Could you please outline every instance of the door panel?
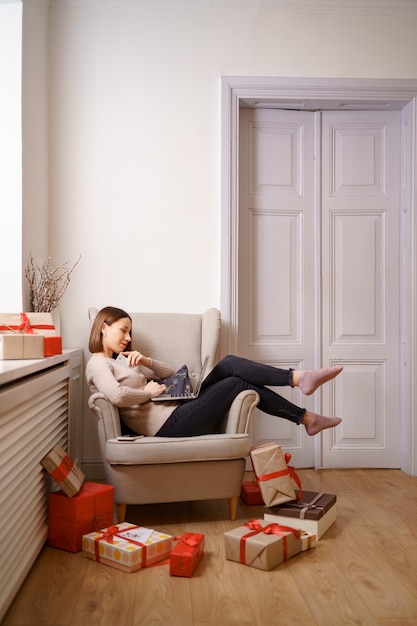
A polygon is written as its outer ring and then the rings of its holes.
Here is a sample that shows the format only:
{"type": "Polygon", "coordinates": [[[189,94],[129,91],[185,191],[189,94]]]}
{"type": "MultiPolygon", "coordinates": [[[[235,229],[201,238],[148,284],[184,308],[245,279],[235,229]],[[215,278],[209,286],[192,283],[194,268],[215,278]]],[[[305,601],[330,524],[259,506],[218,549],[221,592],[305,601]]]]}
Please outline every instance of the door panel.
{"type": "MultiPolygon", "coordinates": [[[[237,344],[239,355],[278,367],[309,368],[314,365],[314,309],[310,306],[314,301],[314,247],[315,213],[313,160],[314,148],[314,117],[312,113],[246,109],[241,111],[240,122],[239,258],[239,283],[237,344]]],[[[291,452],[299,467],[313,465],[313,441],[303,438],[303,430],[287,421],[271,417],[256,411],[252,425],[252,444],[276,439],[291,452]]],[[[294,403],[313,407],[314,399],[305,399],[296,389],[280,388],[279,392],[294,403]]]]}
{"type": "Polygon", "coordinates": [[[323,465],[327,467],[400,467],[399,326],[399,249],[400,195],[399,182],[400,160],[400,113],[393,112],[324,112],[322,117],[323,167],[322,193],[323,359],[324,364],[344,364],[344,371],[331,389],[323,389],[323,411],[344,418],[339,427],[323,434],[323,465]]]}

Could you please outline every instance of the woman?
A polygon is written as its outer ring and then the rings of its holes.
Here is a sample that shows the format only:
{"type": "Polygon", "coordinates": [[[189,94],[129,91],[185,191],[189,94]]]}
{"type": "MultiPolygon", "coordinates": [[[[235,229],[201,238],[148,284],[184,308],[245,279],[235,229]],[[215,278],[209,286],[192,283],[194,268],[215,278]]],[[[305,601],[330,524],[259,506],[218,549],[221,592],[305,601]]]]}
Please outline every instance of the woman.
{"type": "Polygon", "coordinates": [[[266,413],[289,420],[297,424],[303,424],[309,436],[315,435],[324,429],[334,427],[341,422],[340,418],[325,417],[298,407],[265,386],[297,386],[306,395],[312,394],[320,385],[342,372],[342,367],[302,371],[280,369],[230,355],[221,360],[204,380],[199,398],[183,402],[151,402],[150,400],[166,391],[166,386],[154,379],[164,379],[173,375],[175,371],[165,363],[131,350],[131,337],[132,321],[127,312],[114,307],[105,307],[98,314],[93,323],[90,336],[89,349],[92,355],[86,366],[86,376],[91,392],[102,392],[112,404],[118,407],[122,421],[133,432],[147,436],[184,437],[214,433],[235,398],[241,391],[249,389],[257,391],[260,397],[258,408],[266,413]],[[114,356],[122,353],[127,359],[124,365],[115,360],[114,356]]]}

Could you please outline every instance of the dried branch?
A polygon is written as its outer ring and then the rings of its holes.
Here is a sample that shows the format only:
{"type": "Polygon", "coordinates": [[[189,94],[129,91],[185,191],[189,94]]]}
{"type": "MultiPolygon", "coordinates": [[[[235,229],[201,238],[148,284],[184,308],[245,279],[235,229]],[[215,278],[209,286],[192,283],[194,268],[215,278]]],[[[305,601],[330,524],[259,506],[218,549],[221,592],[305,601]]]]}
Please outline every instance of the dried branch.
{"type": "Polygon", "coordinates": [[[68,267],[68,261],[55,268],[51,268],[51,261],[50,256],[46,262],[40,266],[36,266],[31,253],[29,262],[25,270],[25,275],[29,283],[30,288],[31,310],[34,312],[52,312],[58,305],[70,282],[71,275],[81,258],[81,255],[71,268],[68,267]]]}

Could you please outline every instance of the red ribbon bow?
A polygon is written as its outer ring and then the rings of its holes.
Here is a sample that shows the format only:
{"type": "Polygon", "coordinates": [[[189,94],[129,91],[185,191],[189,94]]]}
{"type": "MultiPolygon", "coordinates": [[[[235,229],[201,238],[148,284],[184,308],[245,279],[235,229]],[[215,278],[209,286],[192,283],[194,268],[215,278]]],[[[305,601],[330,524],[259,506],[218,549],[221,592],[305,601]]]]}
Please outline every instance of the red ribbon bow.
{"type": "Polygon", "coordinates": [[[62,482],[68,475],[74,465],[74,461],[66,454],[61,461],[58,467],[55,468],[51,473],[52,478],[58,483],[62,482]]]}
{"type": "Polygon", "coordinates": [[[114,540],[114,537],[119,537],[117,538],[123,539],[128,542],[142,547],[142,562],[144,568],[147,564],[147,549],[146,545],[140,542],[136,541],[131,538],[123,537],[121,533],[133,530],[136,528],[140,528],[139,526],[135,526],[123,529],[119,529],[117,525],[112,525],[100,532],[100,536],[95,538],[95,557],[96,561],[100,562],[99,546],[99,542],[104,540],[108,543],[112,544],[114,540]]]}
{"type": "Polygon", "coordinates": [[[302,534],[296,529],[275,523],[268,524],[267,526],[262,526],[258,520],[253,520],[245,524],[252,532],[249,533],[243,536],[240,541],[240,562],[246,565],[246,543],[247,539],[259,533],[272,534],[283,538],[283,560],[287,561],[287,536],[290,532],[299,540],[302,534]]]}

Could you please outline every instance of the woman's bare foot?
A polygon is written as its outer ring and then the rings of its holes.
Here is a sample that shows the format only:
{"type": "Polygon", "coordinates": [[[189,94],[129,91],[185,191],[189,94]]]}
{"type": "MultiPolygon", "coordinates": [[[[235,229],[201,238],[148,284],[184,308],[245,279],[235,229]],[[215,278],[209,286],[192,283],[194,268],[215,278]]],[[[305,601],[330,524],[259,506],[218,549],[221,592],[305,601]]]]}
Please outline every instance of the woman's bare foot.
{"type": "Polygon", "coordinates": [[[324,383],[334,378],[343,370],[343,366],[303,371],[293,371],[293,381],[295,386],[298,386],[304,395],[311,395],[320,386],[324,383]]]}
{"type": "Polygon", "coordinates": [[[313,436],[325,429],[334,427],[341,423],[342,419],[338,417],[327,417],[307,411],[306,412],[303,421],[301,422],[305,427],[306,431],[309,436],[313,436]]]}

